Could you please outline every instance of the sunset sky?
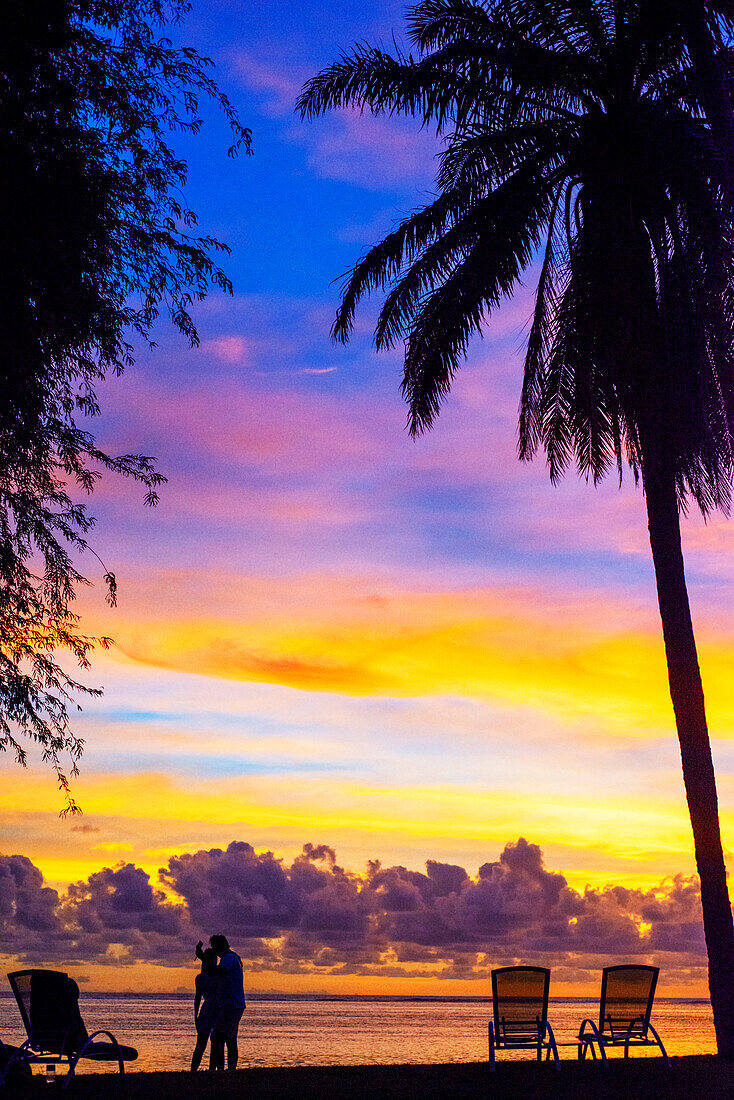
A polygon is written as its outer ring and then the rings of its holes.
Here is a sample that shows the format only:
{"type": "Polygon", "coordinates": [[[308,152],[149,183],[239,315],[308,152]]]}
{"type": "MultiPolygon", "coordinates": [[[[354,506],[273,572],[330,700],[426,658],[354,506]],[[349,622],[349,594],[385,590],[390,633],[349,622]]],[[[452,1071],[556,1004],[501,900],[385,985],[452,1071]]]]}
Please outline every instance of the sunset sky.
{"type": "MultiPolygon", "coordinates": [[[[75,793],[85,816],[60,821],[61,798],[37,757],[25,771],[2,758],[1,851],[32,862],[0,861],[0,907],[13,957],[69,968],[97,989],[172,989],[191,984],[190,943],[223,930],[250,963],[250,989],[480,993],[495,961],[549,959],[573,988],[594,987],[601,964],[654,955],[670,988],[702,991],[704,974],[694,887],[692,847],[666,675],[642,496],[630,479],[591,488],[573,474],[552,488],[542,458],[527,466],[515,458],[523,344],[533,303],[533,273],[476,340],[433,432],[414,442],[406,433],[399,352],[376,355],[369,342],[375,301],[362,310],[347,348],[329,342],[340,277],[370,245],[431,194],[437,139],[406,121],[344,113],[304,124],[292,109],[302,82],[357,40],[386,44],[403,29],[403,5],[395,0],[270,0],[257,4],[197,0],[179,36],[216,60],[215,75],[253,131],[254,156],[228,160],[226,124],[207,109],[201,135],[176,144],[191,166],[186,195],[202,228],[229,243],[233,298],[214,294],[194,312],[202,343],[195,351],[162,324],[154,352],[140,348],[135,367],[102,387],[98,439],[110,451],[154,454],[168,480],[156,510],[146,510],[136,486],[106,478],[92,500],[95,550],[119,579],[119,608],[108,609],[98,563],[82,563],[94,586],[79,596],[84,629],[116,639],[85,678],[105,690],[73,723],[87,744],[75,793]],[[12,902],[44,917],[10,921],[12,902]]],[[[718,775],[724,841],[730,867],[734,840],[734,678],[732,607],[734,523],[691,515],[684,524],[684,549],[718,775]]]]}

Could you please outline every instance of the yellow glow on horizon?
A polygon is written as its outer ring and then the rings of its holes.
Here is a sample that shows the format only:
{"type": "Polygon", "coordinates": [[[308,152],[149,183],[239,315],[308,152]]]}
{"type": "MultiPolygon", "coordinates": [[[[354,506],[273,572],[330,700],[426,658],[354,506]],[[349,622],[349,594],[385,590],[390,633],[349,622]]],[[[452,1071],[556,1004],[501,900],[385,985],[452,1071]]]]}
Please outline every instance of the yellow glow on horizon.
{"type": "MultiPolygon", "coordinates": [[[[167,828],[186,822],[195,836],[198,825],[216,824],[229,839],[251,839],[257,831],[288,829],[289,834],[332,844],[335,836],[352,836],[351,847],[363,850],[365,860],[381,856],[383,847],[399,843],[424,850],[431,858],[471,839],[472,845],[486,851],[485,859],[495,859],[506,843],[522,834],[545,849],[554,845],[578,854],[566,876],[577,887],[617,880],[629,886],[648,885],[674,870],[690,869],[690,826],[684,801],[649,799],[632,805],[625,798],[559,797],[552,802],[540,794],[477,790],[447,785],[442,787],[372,787],[354,782],[281,776],[277,785],[264,792],[257,777],[225,778],[217,781],[179,780],[160,774],[133,775],[86,775],[79,780],[75,795],[94,821],[110,819],[118,836],[126,820],[145,841],[106,854],[115,861],[131,859],[153,874],[173,853],[196,849],[197,844],[149,844],[153,835],[165,841],[167,828]]],[[[92,848],[88,857],[67,858],[54,850],[37,858],[47,876],[55,882],[85,877],[104,862],[103,852],[92,848]]],[[[28,808],[30,790],[38,797],[38,778],[20,773],[11,790],[4,793],[3,812],[21,815],[28,808]]],[[[721,818],[724,838],[734,838],[734,812],[724,811],[721,818]]]]}

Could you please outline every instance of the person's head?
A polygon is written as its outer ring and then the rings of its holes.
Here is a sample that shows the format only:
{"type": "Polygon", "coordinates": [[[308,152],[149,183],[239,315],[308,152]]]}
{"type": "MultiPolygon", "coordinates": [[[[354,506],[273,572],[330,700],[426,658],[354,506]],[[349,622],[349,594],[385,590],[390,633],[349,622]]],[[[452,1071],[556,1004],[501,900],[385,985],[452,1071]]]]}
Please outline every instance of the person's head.
{"type": "Polygon", "coordinates": [[[217,953],[210,947],[204,950],[202,956],[201,969],[201,973],[211,975],[216,971],[217,963],[217,953]]]}
{"type": "Polygon", "coordinates": [[[219,957],[223,956],[229,949],[229,944],[227,938],[223,935],[214,935],[210,937],[210,942],[211,948],[215,953],[219,957]]]}

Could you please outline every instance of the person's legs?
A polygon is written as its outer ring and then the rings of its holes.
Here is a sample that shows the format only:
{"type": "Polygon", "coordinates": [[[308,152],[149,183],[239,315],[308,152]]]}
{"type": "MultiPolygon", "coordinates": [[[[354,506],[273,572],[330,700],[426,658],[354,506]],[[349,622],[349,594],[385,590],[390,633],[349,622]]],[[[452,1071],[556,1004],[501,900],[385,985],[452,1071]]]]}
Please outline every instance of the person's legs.
{"type": "Polygon", "coordinates": [[[226,1039],[227,1057],[227,1069],[230,1070],[236,1069],[238,1060],[238,1047],[237,1036],[236,1034],[232,1037],[226,1039]]]}
{"type": "Polygon", "coordinates": [[[198,1034],[195,1049],[192,1056],[191,1065],[191,1071],[197,1071],[200,1064],[207,1044],[208,1038],[208,1034],[198,1034]]]}
{"type": "Polygon", "coordinates": [[[211,1035],[210,1056],[209,1069],[215,1071],[224,1070],[224,1036],[215,1030],[211,1035]]]}
{"type": "Polygon", "coordinates": [[[226,1040],[227,1052],[227,1070],[233,1070],[237,1067],[238,1059],[238,1028],[244,1010],[233,1006],[220,1016],[220,1026],[226,1040]]]}

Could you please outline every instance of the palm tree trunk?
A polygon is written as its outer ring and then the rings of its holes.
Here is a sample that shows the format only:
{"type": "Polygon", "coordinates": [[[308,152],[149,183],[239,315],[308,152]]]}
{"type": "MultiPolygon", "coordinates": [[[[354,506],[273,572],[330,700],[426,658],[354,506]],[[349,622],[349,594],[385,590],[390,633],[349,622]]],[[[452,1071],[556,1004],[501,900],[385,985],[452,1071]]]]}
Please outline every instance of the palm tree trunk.
{"type": "Polygon", "coordinates": [[[694,840],[696,863],[700,879],[704,929],[709,961],[709,984],[719,1055],[734,1061],[734,932],[719,825],[716,785],[705,711],[703,690],[685,580],[678,506],[674,476],[661,465],[647,463],[644,480],[650,537],[667,661],[670,689],[680,746],[684,781],[694,840]]]}

